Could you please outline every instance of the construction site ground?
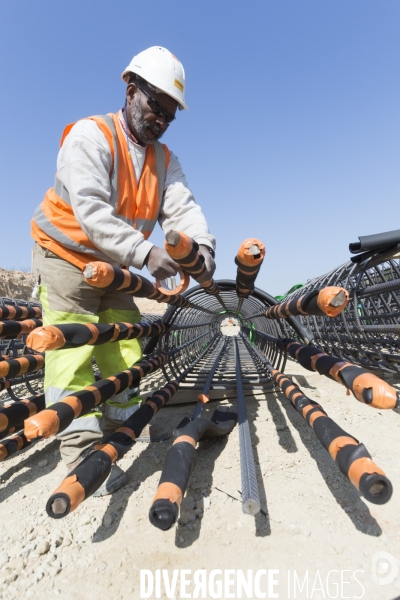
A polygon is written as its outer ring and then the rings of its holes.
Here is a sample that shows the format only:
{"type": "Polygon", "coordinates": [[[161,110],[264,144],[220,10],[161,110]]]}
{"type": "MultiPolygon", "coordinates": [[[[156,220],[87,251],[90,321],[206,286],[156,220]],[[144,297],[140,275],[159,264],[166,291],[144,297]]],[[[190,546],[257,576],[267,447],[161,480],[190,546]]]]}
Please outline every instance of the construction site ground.
{"type": "MultiPolygon", "coordinates": [[[[348,396],[344,387],[320,375],[306,371],[295,362],[289,360],[285,372],[295,379],[309,397],[319,402],[331,417],[348,432],[364,443],[375,461],[393,482],[394,493],[388,504],[379,506],[368,503],[339,471],[336,465],[303,419],[281,393],[274,392],[246,398],[263,513],[255,517],[243,514],[240,495],[241,482],[238,427],[229,436],[200,443],[197,459],[178,524],[165,533],[149,524],[148,514],[171,440],[151,445],[136,443],[119,464],[128,474],[128,484],[110,496],[87,499],[75,512],[60,520],[50,520],[45,511],[47,499],[66,474],[65,464],[61,463],[57,439],[43,440],[1,464],[0,505],[0,597],[5,600],[35,597],[42,599],[140,599],[140,570],[167,569],[171,580],[174,569],[215,570],[277,570],[272,576],[278,584],[268,593],[267,576],[261,576],[261,589],[267,597],[292,598],[363,598],[367,600],[392,600],[400,595],[400,573],[386,586],[375,582],[396,570],[400,558],[400,468],[397,449],[400,430],[400,412],[373,409],[348,396]],[[376,562],[380,552],[388,553],[394,558],[386,564],[376,562]]],[[[193,403],[167,406],[155,416],[154,422],[166,423],[172,428],[193,411],[193,403]]],[[[158,389],[163,378],[155,373],[146,383],[146,390],[158,389]]],[[[180,592],[179,581],[174,598],[193,597],[180,592]]],[[[213,402],[206,406],[210,415],[217,403],[213,402]]],[[[208,594],[206,598],[240,597],[208,594]]],[[[160,598],[168,598],[162,585],[160,598]]],[[[235,399],[221,401],[227,405],[235,399]]],[[[235,594],[235,584],[229,590],[235,594]]]]}

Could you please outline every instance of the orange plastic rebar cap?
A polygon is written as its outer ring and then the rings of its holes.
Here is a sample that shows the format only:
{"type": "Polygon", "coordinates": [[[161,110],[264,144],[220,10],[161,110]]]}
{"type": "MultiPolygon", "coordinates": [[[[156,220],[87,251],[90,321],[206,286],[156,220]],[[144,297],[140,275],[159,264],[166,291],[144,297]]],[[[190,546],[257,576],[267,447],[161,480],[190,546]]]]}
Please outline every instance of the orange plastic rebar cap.
{"type": "Polygon", "coordinates": [[[105,262],[99,261],[95,261],[87,264],[83,272],[84,278],[87,283],[92,286],[101,288],[106,287],[111,284],[114,280],[114,269],[111,264],[105,262]]]}
{"type": "Polygon", "coordinates": [[[169,230],[171,231],[167,232],[164,245],[166,250],[171,258],[178,260],[182,260],[186,258],[190,253],[193,247],[193,240],[188,236],[184,233],[179,231],[169,230]]]}
{"type": "Polygon", "coordinates": [[[43,352],[47,350],[55,350],[63,347],[66,342],[65,338],[60,329],[55,326],[45,326],[36,329],[29,334],[26,341],[26,345],[30,348],[39,352],[43,352]]]}
{"type": "Polygon", "coordinates": [[[255,238],[247,238],[241,245],[238,251],[237,258],[238,262],[246,266],[256,266],[260,264],[263,260],[266,252],[264,244],[259,240],[255,238]]]}
{"type": "Polygon", "coordinates": [[[349,298],[349,294],[347,290],[341,287],[335,286],[328,286],[319,292],[317,300],[318,307],[329,317],[334,317],[340,314],[348,304],[349,298]]]}

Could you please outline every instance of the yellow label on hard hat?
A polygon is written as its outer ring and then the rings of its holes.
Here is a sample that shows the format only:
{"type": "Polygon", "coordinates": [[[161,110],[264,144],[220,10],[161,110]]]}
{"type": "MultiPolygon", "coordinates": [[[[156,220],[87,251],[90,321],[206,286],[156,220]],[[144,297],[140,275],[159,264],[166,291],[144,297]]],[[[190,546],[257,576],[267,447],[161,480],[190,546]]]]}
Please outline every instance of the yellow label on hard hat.
{"type": "Polygon", "coordinates": [[[174,80],[174,85],[179,89],[182,93],[184,89],[184,85],[177,79],[174,80]]]}

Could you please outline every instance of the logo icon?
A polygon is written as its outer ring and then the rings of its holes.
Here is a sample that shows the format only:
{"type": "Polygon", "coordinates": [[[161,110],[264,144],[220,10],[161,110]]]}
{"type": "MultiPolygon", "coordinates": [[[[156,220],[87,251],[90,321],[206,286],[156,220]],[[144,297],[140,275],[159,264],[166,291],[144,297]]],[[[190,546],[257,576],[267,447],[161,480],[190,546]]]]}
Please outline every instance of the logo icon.
{"type": "Polygon", "coordinates": [[[394,581],[398,573],[399,568],[396,559],[388,552],[381,551],[376,553],[372,557],[372,574],[374,582],[379,585],[386,585],[394,581]]]}

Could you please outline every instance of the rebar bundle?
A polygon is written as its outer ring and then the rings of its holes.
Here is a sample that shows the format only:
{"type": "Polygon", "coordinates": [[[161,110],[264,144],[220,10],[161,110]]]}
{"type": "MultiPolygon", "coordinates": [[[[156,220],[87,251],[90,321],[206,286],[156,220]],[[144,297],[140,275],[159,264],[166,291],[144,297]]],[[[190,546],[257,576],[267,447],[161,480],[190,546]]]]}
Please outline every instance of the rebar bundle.
{"type": "MultiPolygon", "coordinates": [[[[396,372],[400,366],[398,331],[400,327],[400,266],[396,257],[370,255],[359,263],[351,263],[313,281],[281,302],[256,287],[255,280],[263,262],[265,247],[259,240],[248,238],[236,254],[237,280],[208,280],[182,294],[163,291],[143,277],[105,263],[90,263],[83,272],[86,282],[96,287],[124,291],[132,296],[145,297],[170,304],[164,316],[146,315],[140,323],[64,324],[42,327],[40,305],[25,306],[3,300],[0,304],[2,319],[0,329],[9,340],[2,339],[0,359],[0,390],[7,390],[15,402],[0,409],[0,461],[5,459],[40,437],[48,438],[66,429],[73,421],[100,406],[118,392],[132,386],[158,369],[162,370],[168,384],[156,391],[124,424],[101,445],[94,447],[53,493],[47,503],[47,513],[54,518],[62,518],[91,496],[106,479],[113,463],[126,453],[154,415],[177,393],[198,396],[192,416],[177,424],[174,442],[169,451],[149,515],[152,524],[165,531],[176,522],[195,461],[198,443],[207,438],[226,435],[238,424],[242,504],[244,513],[255,515],[262,510],[246,408],[246,394],[274,391],[279,387],[304,418],[345,475],[369,501],[381,504],[388,501],[392,491],[391,483],[381,468],[376,465],[364,446],[330,419],[322,407],[308,398],[284,374],[287,357],[297,360],[303,367],[326,376],[349,389],[356,399],[374,408],[393,409],[399,405],[399,393],[387,382],[368,372],[364,367],[396,372]],[[145,359],[122,372],[97,381],[45,408],[43,394],[31,393],[28,377],[42,375],[46,351],[109,343],[132,338],[143,338],[145,359]],[[202,417],[204,407],[215,395],[235,397],[233,408],[217,407],[210,419],[202,417]],[[14,395],[14,385],[22,381],[29,388],[28,398],[14,395]],[[240,332],[229,337],[225,328],[234,321],[240,324],[240,332]]],[[[165,248],[180,265],[184,276],[201,277],[205,269],[204,260],[196,243],[180,232],[168,232],[165,248]]]]}

